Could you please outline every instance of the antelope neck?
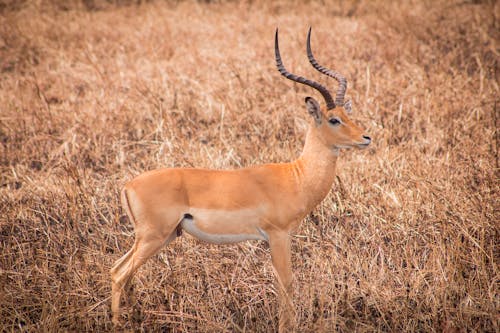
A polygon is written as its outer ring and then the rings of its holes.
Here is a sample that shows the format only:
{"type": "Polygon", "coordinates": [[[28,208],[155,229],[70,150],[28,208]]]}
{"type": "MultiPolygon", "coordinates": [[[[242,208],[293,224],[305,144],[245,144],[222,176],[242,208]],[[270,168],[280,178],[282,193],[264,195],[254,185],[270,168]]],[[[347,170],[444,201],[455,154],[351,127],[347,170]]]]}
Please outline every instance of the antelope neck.
{"type": "Polygon", "coordinates": [[[304,201],[308,208],[312,209],[323,200],[330,190],[336,174],[336,164],[338,153],[325,145],[312,128],[309,128],[306,138],[303,150],[300,156],[294,163],[297,170],[298,178],[298,185],[302,188],[298,193],[303,193],[304,201]]]}

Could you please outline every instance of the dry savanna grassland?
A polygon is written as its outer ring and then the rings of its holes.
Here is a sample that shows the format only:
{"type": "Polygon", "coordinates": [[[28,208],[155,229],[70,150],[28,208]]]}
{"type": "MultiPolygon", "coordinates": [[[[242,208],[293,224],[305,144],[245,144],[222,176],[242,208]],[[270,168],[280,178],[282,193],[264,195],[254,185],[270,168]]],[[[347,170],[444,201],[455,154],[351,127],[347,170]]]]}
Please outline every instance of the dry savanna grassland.
{"type": "MultiPolygon", "coordinates": [[[[284,64],[291,71],[318,81],[335,91],[337,82],[315,71],[306,60],[305,47],[307,28],[313,26],[312,45],[318,61],[341,72],[348,78],[347,98],[353,100],[353,118],[374,140],[369,149],[342,152],[337,167],[338,175],[328,196],[305,220],[293,236],[294,297],[297,332],[365,331],[450,332],[499,332],[499,281],[499,74],[500,5],[495,1],[298,1],[133,1],[77,0],[1,1],[0,9],[0,331],[110,331],[110,266],[134,244],[133,228],[120,205],[119,193],[124,183],[144,171],[164,167],[195,167],[230,169],[263,163],[291,161],[300,154],[309,120],[303,100],[309,95],[324,103],[317,91],[282,78],[276,69],[273,50],[275,28],[280,27],[280,43],[284,64]]],[[[223,246],[206,244],[185,234],[144,264],[133,279],[132,290],[124,300],[124,330],[187,332],[274,332],[278,326],[276,290],[267,243],[255,241],[223,246]]]]}

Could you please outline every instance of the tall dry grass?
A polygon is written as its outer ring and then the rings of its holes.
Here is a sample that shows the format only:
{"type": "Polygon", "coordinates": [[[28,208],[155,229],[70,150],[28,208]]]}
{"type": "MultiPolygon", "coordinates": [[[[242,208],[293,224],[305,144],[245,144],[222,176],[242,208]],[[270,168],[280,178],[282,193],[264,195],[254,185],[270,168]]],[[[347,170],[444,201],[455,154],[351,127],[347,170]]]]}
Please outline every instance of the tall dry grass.
{"type": "MultiPolygon", "coordinates": [[[[312,70],[305,56],[305,33],[313,25],[313,45],[318,60],[344,73],[349,81],[348,95],[353,101],[356,122],[365,126],[375,142],[369,150],[342,153],[338,167],[338,178],[324,202],[305,220],[293,239],[293,262],[298,332],[358,331],[499,331],[499,164],[499,5],[492,1],[408,1],[397,4],[380,1],[211,3],[197,2],[126,2],[45,0],[36,2],[1,1],[0,11],[0,330],[7,331],[111,331],[109,267],[133,244],[133,230],[119,205],[119,191],[124,182],[147,169],[180,166],[235,168],[259,163],[289,161],[300,152],[308,119],[302,98],[317,92],[283,79],[274,67],[273,30],[280,26],[282,53],[286,67],[335,88],[335,83],[312,70]]],[[[277,304],[268,247],[257,241],[225,246],[207,245],[185,235],[152,259],[136,274],[127,307],[127,329],[181,332],[271,332],[277,328],[277,304]]]]}

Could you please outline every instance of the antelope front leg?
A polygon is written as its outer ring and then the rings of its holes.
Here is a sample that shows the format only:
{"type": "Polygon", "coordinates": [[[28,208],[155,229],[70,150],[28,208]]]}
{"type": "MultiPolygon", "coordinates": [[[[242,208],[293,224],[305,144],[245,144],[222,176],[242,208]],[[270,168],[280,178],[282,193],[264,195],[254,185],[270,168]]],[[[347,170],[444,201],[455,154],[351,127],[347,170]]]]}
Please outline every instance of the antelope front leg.
{"type": "Polygon", "coordinates": [[[274,268],[277,281],[277,286],[279,297],[279,332],[284,332],[289,330],[293,330],[294,322],[293,296],[292,283],[291,257],[290,238],[288,232],[280,232],[275,234],[269,235],[269,243],[271,252],[272,262],[274,268]]]}

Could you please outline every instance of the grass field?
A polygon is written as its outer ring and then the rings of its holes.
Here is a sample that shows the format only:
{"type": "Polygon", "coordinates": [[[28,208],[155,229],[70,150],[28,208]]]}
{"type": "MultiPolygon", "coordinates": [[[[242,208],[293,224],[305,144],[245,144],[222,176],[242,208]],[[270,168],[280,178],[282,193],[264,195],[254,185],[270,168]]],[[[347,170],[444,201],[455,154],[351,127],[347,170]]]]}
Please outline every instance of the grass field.
{"type": "MultiPolygon", "coordinates": [[[[500,5],[494,1],[403,1],[397,6],[386,1],[257,1],[237,2],[155,1],[143,3],[92,1],[0,1],[0,331],[111,331],[109,267],[133,245],[133,229],[120,206],[119,191],[125,182],[144,171],[160,167],[189,166],[228,169],[263,163],[290,161],[300,153],[309,119],[303,101],[308,94],[322,101],[317,92],[282,78],[274,66],[274,28],[280,27],[280,45],[285,66],[291,71],[319,81],[335,91],[336,82],[315,72],[304,55],[307,27],[313,26],[312,46],[319,61],[343,73],[349,81],[347,97],[353,100],[354,120],[366,128],[374,143],[368,150],[343,152],[336,167],[338,176],[328,197],[305,220],[292,239],[297,332],[365,331],[472,332],[499,332],[499,280],[499,162],[498,155],[500,118],[499,81],[500,5]]],[[[125,330],[185,332],[275,332],[278,306],[268,246],[261,241],[222,246],[205,244],[186,234],[148,261],[134,277],[132,297],[125,304],[125,330]]]]}

